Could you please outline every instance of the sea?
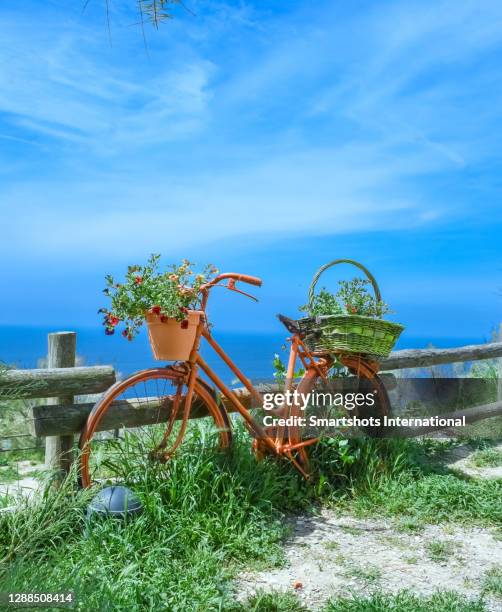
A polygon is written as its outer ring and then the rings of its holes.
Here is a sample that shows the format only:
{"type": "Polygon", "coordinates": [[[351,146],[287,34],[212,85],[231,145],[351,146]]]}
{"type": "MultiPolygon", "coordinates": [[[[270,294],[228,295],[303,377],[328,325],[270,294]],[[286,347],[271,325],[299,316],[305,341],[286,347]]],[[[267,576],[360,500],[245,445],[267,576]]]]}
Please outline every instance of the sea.
{"type": "MultiPolygon", "coordinates": [[[[146,333],[142,332],[134,341],[130,342],[119,335],[107,336],[103,334],[103,328],[99,326],[95,328],[80,328],[69,330],[77,332],[77,365],[112,365],[120,378],[139,370],[158,365],[152,356],[146,333]]],[[[287,362],[288,344],[285,339],[288,334],[268,333],[251,333],[215,332],[213,336],[241,370],[254,381],[273,379],[273,356],[277,353],[285,364],[287,362]]],[[[45,327],[0,326],[0,362],[17,368],[28,369],[46,366],[47,340],[48,333],[61,330],[45,327]]],[[[436,347],[441,348],[449,348],[486,342],[489,338],[477,337],[409,337],[404,333],[396,345],[396,349],[436,347]]],[[[202,353],[204,358],[220,377],[228,383],[233,383],[235,377],[214,353],[212,349],[203,340],[202,353]]]]}

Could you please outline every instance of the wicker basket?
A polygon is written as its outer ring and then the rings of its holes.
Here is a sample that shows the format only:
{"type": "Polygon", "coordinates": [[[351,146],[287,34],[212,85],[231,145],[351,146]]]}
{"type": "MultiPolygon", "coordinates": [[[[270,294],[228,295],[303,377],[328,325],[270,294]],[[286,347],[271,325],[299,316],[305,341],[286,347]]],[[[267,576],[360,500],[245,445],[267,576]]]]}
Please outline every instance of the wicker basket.
{"type": "MultiPolygon", "coordinates": [[[[379,359],[388,356],[404,328],[402,325],[374,317],[342,314],[338,315],[310,316],[298,320],[298,325],[304,337],[305,344],[311,351],[325,353],[334,353],[357,354],[379,359]]],[[[315,287],[322,273],[332,266],[343,263],[351,264],[362,270],[371,283],[374,291],[376,300],[381,302],[381,295],[377,282],[371,273],[361,264],[355,261],[346,259],[339,259],[322,266],[314,276],[309,291],[309,306],[312,307],[315,294],[315,287]]]]}

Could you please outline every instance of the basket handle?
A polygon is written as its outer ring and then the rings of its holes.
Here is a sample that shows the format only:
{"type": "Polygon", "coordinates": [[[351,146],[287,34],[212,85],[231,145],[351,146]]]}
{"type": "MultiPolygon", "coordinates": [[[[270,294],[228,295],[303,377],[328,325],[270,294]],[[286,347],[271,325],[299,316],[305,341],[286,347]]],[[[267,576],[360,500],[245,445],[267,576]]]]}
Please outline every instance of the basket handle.
{"type": "Polygon", "coordinates": [[[324,265],[317,271],[312,280],[309,290],[309,308],[312,309],[312,306],[315,295],[315,287],[320,277],[324,271],[333,266],[338,264],[345,263],[351,264],[362,270],[371,283],[374,291],[377,302],[381,302],[382,301],[379,287],[375,279],[368,269],[360,263],[354,260],[346,259],[338,259],[324,265]]]}

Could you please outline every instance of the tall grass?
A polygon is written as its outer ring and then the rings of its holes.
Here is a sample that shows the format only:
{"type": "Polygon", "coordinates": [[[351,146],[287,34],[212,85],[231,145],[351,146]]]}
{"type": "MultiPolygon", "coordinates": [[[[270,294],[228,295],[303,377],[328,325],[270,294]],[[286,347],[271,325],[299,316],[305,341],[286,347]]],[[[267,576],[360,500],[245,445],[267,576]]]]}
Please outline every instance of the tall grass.
{"type": "Polygon", "coordinates": [[[359,514],[400,516],[419,523],[426,522],[465,521],[490,525],[502,525],[502,481],[467,480],[448,472],[441,461],[442,449],[447,450],[451,442],[403,440],[398,439],[380,440],[357,439],[351,442],[358,459],[337,477],[337,463],[329,460],[329,451],[322,445],[313,453],[318,464],[320,476],[319,483],[324,482],[323,499],[327,502],[336,504],[359,514]]]}
{"type": "MultiPolygon", "coordinates": [[[[285,462],[269,459],[258,464],[250,451],[248,436],[238,427],[233,450],[224,454],[201,449],[196,429],[177,455],[166,464],[124,457],[122,478],[144,503],[144,514],[127,522],[111,519],[86,522],[85,509],[93,492],[78,492],[70,479],[57,491],[50,489],[33,505],[27,504],[16,513],[0,514],[0,590],[73,590],[77,597],[77,610],[234,610],[236,605],[230,579],[243,567],[267,567],[283,563],[281,542],[288,533],[288,514],[315,511],[318,506],[325,503],[371,515],[376,513],[408,517],[413,521],[452,519],[501,523],[502,482],[480,483],[463,481],[454,476],[439,474],[428,458],[435,446],[407,440],[354,440],[342,450],[335,441],[325,441],[313,451],[314,478],[307,483],[285,462]]],[[[288,609],[268,607],[266,597],[256,610],[288,609]]]]}
{"type": "Polygon", "coordinates": [[[470,599],[452,591],[437,592],[429,596],[419,596],[407,591],[402,591],[396,594],[390,594],[376,593],[369,597],[358,596],[350,598],[333,599],[322,612],[440,612],[489,612],[481,599],[470,599]]]}
{"type": "Polygon", "coordinates": [[[144,513],[133,521],[102,520],[86,525],[85,509],[90,493],[77,493],[68,481],[62,490],[47,492],[44,499],[15,513],[0,516],[0,556],[3,560],[0,590],[55,590],[68,589],[76,592],[80,610],[133,610],[156,609],[181,610],[209,610],[222,608],[232,598],[226,585],[229,577],[243,562],[276,564],[282,561],[281,541],[287,530],[283,513],[297,510],[306,502],[301,490],[304,485],[289,467],[267,461],[256,464],[239,432],[234,451],[227,455],[194,452],[189,443],[168,465],[146,463],[127,476],[144,505],[144,513]]]}

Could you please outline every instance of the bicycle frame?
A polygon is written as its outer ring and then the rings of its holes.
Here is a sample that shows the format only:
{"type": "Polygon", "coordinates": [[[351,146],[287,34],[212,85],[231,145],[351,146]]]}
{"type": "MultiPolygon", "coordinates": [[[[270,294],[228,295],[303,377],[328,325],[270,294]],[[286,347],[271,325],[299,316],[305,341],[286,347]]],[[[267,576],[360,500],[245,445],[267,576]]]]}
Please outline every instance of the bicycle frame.
{"type": "MultiPolygon", "coordinates": [[[[268,452],[278,455],[285,455],[306,478],[308,474],[292,454],[317,442],[319,438],[301,440],[299,426],[275,427],[275,435],[272,435],[254,419],[250,412],[242,403],[237,396],[202,358],[199,351],[202,338],[204,338],[214,351],[248,391],[252,400],[261,405],[263,401],[261,395],[249,380],[211,335],[205,317],[201,317],[196,333],[196,338],[188,362],[189,372],[183,417],[179,438],[180,442],[186,430],[198,369],[202,370],[215,386],[227,399],[241,416],[248,431],[256,440],[259,445],[264,446],[268,452]]],[[[298,336],[294,335],[290,338],[291,348],[288,362],[286,388],[290,390],[293,383],[296,363],[299,357],[306,371],[298,387],[298,393],[308,393],[313,387],[319,377],[325,378],[333,362],[330,358],[321,358],[315,359],[298,336]]],[[[291,404],[289,416],[299,416],[301,413],[299,405],[291,404]]],[[[207,294],[201,306],[204,312],[207,299],[207,294]]]]}
{"type": "MultiPolygon", "coordinates": [[[[274,414],[279,417],[286,416],[293,417],[291,425],[264,427],[258,423],[236,395],[213,370],[200,355],[200,345],[203,337],[206,341],[242,384],[256,403],[262,406],[262,397],[258,391],[211,335],[205,315],[209,291],[213,286],[221,286],[255,299],[252,295],[235,288],[236,281],[241,281],[260,286],[260,279],[246,275],[225,272],[200,288],[202,297],[200,309],[203,313],[197,326],[194,342],[188,360],[184,362],[188,369],[180,371],[175,365],[170,368],[185,376],[186,391],[181,425],[175,440],[168,453],[162,452],[178,412],[181,396],[176,396],[168,427],[162,442],[155,453],[167,458],[179,447],[186,432],[199,369],[203,372],[243,418],[245,427],[254,439],[253,447],[258,456],[266,454],[285,455],[305,478],[309,478],[308,467],[308,456],[304,448],[318,442],[320,437],[302,440],[298,418],[301,414],[301,407],[293,402],[286,407],[275,409],[274,414]],[[228,280],[227,285],[222,285],[221,280],[228,280]]],[[[298,333],[293,333],[292,337],[288,338],[291,344],[286,376],[286,391],[291,390],[295,377],[295,367],[299,358],[306,371],[297,386],[297,397],[304,397],[311,392],[319,378],[326,379],[329,371],[334,362],[332,357],[327,355],[314,355],[306,346],[298,333]]],[[[378,364],[350,356],[338,355],[339,359],[355,373],[372,379],[378,370],[378,364]]]]}
{"type": "MultiPolygon", "coordinates": [[[[220,446],[225,449],[231,440],[230,427],[226,406],[218,406],[209,385],[197,376],[200,369],[242,418],[246,428],[254,439],[253,447],[258,457],[268,454],[285,456],[305,478],[309,478],[308,455],[305,448],[318,442],[320,437],[302,439],[298,418],[303,414],[303,407],[296,401],[309,395],[320,378],[326,380],[336,357],[352,374],[369,379],[377,378],[375,385],[384,390],[377,376],[379,363],[357,355],[343,354],[330,355],[310,351],[304,342],[295,322],[279,315],[280,319],[292,335],[288,339],[291,345],[286,374],[285,391],[291,391],[295,382],[295,368],[299,359],[305,370],[293,394],[293,402],[288,401],[286,405],[273,409],[273,415],[280,417],[293,417],[288,423],[263,426],[254,418],[237,393],[231,389],[206,362],[200,354],[201,340],[205,340],[241,383],[257,406],[264,406],[261,394],[211,335],[205,314],[209,291],[213,286],[222,286],[252,298],[257,298],[235,288],[236,280],[259,286],[262,281],[256,277],[226,272],[200,288],[202,295],[200,308],[201,314],[195,333],[195,338],[188,359],[170,365],[138,372],[112,386],[101,400],[96,403],[89,416],[80,437],[79,446],[82,450],[81,461],[81,486],[90,486],[92,479],[89,471],[90,441],[107,409],[126,389],[146,380],[164,378],[176,385],[176,392],[171,397],[171,408],[162,440],[148,455],[153,459],[168,460],[179,446],[185,435],[195,393],[206,406],[208,414],[214,419],[220,438],[220,446]],[[182,421],[173,441],[166,449],[175,421],[182,421]],[[221,280],[228,280],[228,284],[222,285],[221,280]],[[182,415],[178,414],[183,403],[182,415]]],[[[385,393],[380,412],[389,413],[389,403],[385,393]]]]}

